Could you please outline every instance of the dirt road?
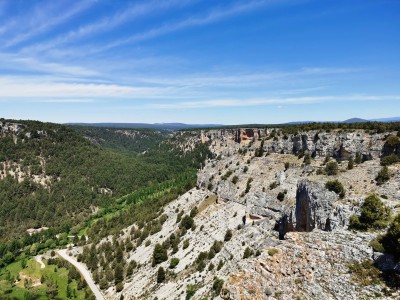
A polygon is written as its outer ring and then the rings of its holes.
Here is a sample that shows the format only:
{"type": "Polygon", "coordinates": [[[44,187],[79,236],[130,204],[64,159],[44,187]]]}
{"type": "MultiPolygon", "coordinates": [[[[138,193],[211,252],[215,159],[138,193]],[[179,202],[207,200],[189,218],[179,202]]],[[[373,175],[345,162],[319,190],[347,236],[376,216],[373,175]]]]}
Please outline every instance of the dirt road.
{"type": "Polygon", "coordinates": [[[62,249],[64,250],[60,250],[57,252],[61,257],[69,262],[75,266],[80,272],[83,276],[87,283],[90,288],[95,296],[97,300],[105,300],[105,299],[100,290],[95,284],[89,272],[85,267],[84,265],[79,262],[73,257],[68,255],[66,249],[62,249]]]}

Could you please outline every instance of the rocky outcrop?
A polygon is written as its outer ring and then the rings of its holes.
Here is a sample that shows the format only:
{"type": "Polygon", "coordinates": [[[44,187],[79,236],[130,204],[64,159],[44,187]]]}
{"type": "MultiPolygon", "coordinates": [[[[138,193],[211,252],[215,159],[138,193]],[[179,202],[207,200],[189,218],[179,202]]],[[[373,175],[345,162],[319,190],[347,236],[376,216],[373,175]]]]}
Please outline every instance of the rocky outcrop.
{"type": "Polygon", "coordinates": [[[279,232],[280,238],[284,238],[285,234],[290,231],[309,232],[316,228],[326,231],[331,231],[337,227],[342,227],[346,225],[351,212],[348,207],[337,205],[334,204],[338,200],[338,196],[334,193],[327,190],[320,184],[311,182],[307,180],[303,180],[298,183],[296,195],[296,205],[286,212],[279,221],[277,227],[279,232]]]}
{"type": "Polygon", "coordinates": [[[308,152],[314,157],[322,157],[328,155],[339,160],[348,160],[352,155],[353,159],[357,153],[362,155],[364,161],[379,158],[383,149],[387,133],[377,133],[371,134],[364,130],[342,131],[338,130],[326,131],[315,130],[300,132],[293,134],[282,134],[279,129],[255,129],[243,128],[241,129],[221,129],[205,130],[201,132],[200,138],[202,142],[219,140],[229,144],[229,141],[238,144],[243,144],[247,145],[249,141],[255,141],[253,147],[259,146],[258,140],[264,140],[264,153],[278,153],[293,154],[297,155],[301,153],[308,152]],[[272,131],[276,132],[273,139],[270,135],[272,131]]]}

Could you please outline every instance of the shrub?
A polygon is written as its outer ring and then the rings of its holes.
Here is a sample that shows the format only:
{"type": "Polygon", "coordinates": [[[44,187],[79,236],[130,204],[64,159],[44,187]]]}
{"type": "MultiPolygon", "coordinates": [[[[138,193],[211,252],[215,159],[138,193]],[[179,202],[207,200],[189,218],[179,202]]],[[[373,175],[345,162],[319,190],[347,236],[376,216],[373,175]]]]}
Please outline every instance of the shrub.
{"type": "Polygon", "coordinates": [[[273,248],[268,250],[268,254],[271,256],[273,256],[279,252],[279,251],[280,250],[273,248]]]}
{"type": "Polygon", "coordinates": [[[353,157],[350,157],[348,163],[347,169],[350,170],[354,168],[354,162],[353,157]]]}
{"type": "Polygon", "coordinates": [[[343,186],[342,183],[337,180],[332,180],[334,181],[330,181],[326,182],[325,186],[329,191],[333,191],[334,192],[340,196],[340,198],[344,198],[345,194],[345,191],[343,186]]]}
{"type": "Polygon", "coordinates": [[[174,257],[174,259],[173,257],[170,261],[170,265],[169,268],[172,269],[173,269],[178,265],[180,260],[179,259],[174,257]]]}
{"type": "Polygon", "coordinates": [[[222,260],[220,260],[218,265],[217,268],[218,271],[223,267],[224,263],[222,260]]]}
{"type": "Polygon", "coordinates": [[[400,158],[395,154],[391,154],[382,158],[380,164],[383,166],[387,166],[396,163],[400,162],[400,158]]]}
{"type": "Polygon", "coordinates": [[[187,240],[184,240],[183,245],[183,249],[185,249],[189,247],[189,239],[185,239],[187,240]]]}
{"type": "Polygon", "coordinates": [[[186,295],[185,299],[188,300],[194,296],[197,290],[197,286],[195,285],[190,284],[188,285],[187,286],[186,295]]]}
{"type": "Polygon", "coordinates": [[[188,230],[189,229],[193,227],[194,225],[194,221],[192,217],[188,215],[185,215],[182,219],[180,223],[180,228],[184,228],[188,230]]]}
{"type": "Polygon", "coordinates": [[[239,179],[238,176],[233,176],[232,181],[233,184],[236,184],[237,183],[239,179]]]}
{"type": "Polygon", "coordinates": [[[215,278],[213,284],[213,290],[217,296],[218,295],[219,295],[222,289],[224,282],[224,280],[217,278],[215,278]]]}
{"type": "Polygon", "coordinates": [[[289,162],[285,162],[284,167],[285,167],[285,171],[289,169],[290,167],[290,163],[289,162]]]}
{"type": "Polygon", "coordinates": [[[210,263],[208,269],[208,271],[212,271],[214,268],[215,267],[213,263],[210,263]]]}
{"type": "Polygon", "coordinates": [[[369,246],[371,246],[375,252],[384,252],[385,250],[382,244],[382,236],[378,236],[378,237],[370,241],[369,246]]]}
{"type": "Polygon", "coordinates": [[[250,177],[250,179],[249,177],[247,181],[245,193],[247,194],[250,190],[251,186],[251,182],[253,181],[253,178],[250,177]]]}
{"type": "Polygon", "coordinates": [[[279,201],[283,201],[285,197],[285,193],[283,192],[279,192],[277,196],[277,198],[279,201]]]}
{"type": "Polygon", "coordinates": [[[232,170],[228,170],[221,178],[223,180],[225,180],[229,178],[232,174],[233,173],[232,170]]]}
{"type": "Polygon", "coordinates": [[[274,189],[279,185],[278,182],[275,181],[273,182],[269,185],[269,189],[272,190],[274,189]]]}
{"type": "Polygon", "coordinates": [[[389,136],[386,140],[385,144],[390,147],[393,148],[394,148],[400,145],[400,141],[399,137],[395,136],[389,136]]]}
{"type": "Polygon", "coordinates": [[[400,214],[397,214],[390,225],[388,230],[386,234],[382,239],[382,243],[386,251],[395,255],[398,260],[400,257],[400,214]]]}
{"type": "Polygon", "coordinates": [[[331,176],[332,175],[337,175],[338,171],[338,165],[336,161],[331,161],[327,163],[325,167],[325,171],[327,175],[331,176]]]}
{"type": "Polygon", "coordinates": [[[229,241],[232,237],[232,230],[228,229],[225,234],[224,240],[225,242],[229,241]]]}
{"type": "Polygon", "coordinates": [[[357,164],[361,164],[362,162],[362,154],[358,152],[356,154],[355,163],[357,164]]]}
{"type": "Polygon", "coordinates": [[[254,253],[254,252],[251,248],[247,247],[246,248],[243,255],[243,259],[245,259],[253,255],[254,253]]]}
{"type": "Polygon", "coordinates": [[[199,208],[196,207],[192,208],[192,209],[190,213],[190,217],[193,218],[198,214],[198,209],[199,208]]]}
{"type": "Polygon", "coordinates": [[[244,166],[243,171],[245,174],[248,170],[248,166],[244,166]]]}
{"type": "Polygon", "coordinates": [[[304,161],[303,161],[305,165],[310,165],[311,163],[311,155],[308,153],[306,153],[304,157],[304,161]]]}
{"type": "Polygon", "coordinates": [[[216,252],[214,253],[219,253],[221,250],[223,246],[223,242],[219,241],[214,241],[214,244],[210,247],[216,252]]]}
{"type": "Polygon", "coordinates": [[[119,282],[116,286],[116,292],[121,292],[122,291],[124,286],[122,282],[119,282]]]}
{"type": "Polygon", "coordinates": [[[355,229],[361,230],[376,229],[380,229],[386,227],[387,223],[390,218],[390,209],[384,205],[377,195],[373,194],[366,198],[361,208],[361,214],[359,217],[355,215],[350,217],[350,228],[355,229]]]}
{"type": "Polygon", "coordinates": [[[154,264],[158,264],[167,260],[168,258],[167,249],[161,245],[162,244],[157,243],[154,248],[153,253],[153,260],[154,264]]]}
{"type": "Polygon", "coordinates": [[[380,270],[375,267],[373,261],[368,259],[361,262],[354,261],[354,262],[348,264],[349,272],[353,275],[353,279],[358,283],[364,286],[380,284],[381,283],[381,279],[380,278],[381,274],[380,270]]]}
{"type": "Polygon", "coordinates": [[[165,281],[165,271],[163,267],[159,267],[158,271],[157,272],[157,283],[161,283],[165,281]]]}
{"type": "Polygon", "coordinates": [[[388,181],[390,178],[390,176],[389,171],[387,166],[384,166],[378,173],[375,179],[378,185],[381,185],[388,181]]]}

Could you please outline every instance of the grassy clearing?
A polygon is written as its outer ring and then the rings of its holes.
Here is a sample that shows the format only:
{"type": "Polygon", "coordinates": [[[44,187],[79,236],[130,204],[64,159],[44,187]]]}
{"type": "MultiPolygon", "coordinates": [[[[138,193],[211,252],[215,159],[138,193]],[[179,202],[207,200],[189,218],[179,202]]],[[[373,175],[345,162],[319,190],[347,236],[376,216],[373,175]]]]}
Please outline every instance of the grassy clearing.
{"type": "Polygon", "coordinates": [[[33,299],[49,299],[51,291],[55,289],[56,299],[87,299],[88,294],[85,295],[85,290],[79,290],[76,280],[68,280],[68,270],[65,268],[58,268],[54,265],[47,265],[46,261],[44,261],[46,267],[41,269],[40,264],[33,259],[29,259],[26,264],[26,268],[22,268],[21,261],[15,262],[0,270],[0,299],[24,299],[29,295],[38,297],[33,299]],[[69,288],[70,293],[70,298],[67,297],[67,285],[69,288]]]}

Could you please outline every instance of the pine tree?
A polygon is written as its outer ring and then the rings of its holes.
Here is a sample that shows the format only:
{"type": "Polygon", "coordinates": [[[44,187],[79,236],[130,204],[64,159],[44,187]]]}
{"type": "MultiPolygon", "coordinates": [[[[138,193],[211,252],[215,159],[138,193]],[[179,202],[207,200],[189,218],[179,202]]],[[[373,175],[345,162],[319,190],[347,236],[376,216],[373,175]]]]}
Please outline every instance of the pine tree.
{"type": "Polygon", "coordinates": [[[161,283],[165,281],[165,272],[164,268],[160,267],[158,270],[157,275],[157,283],[161,283]]]}

